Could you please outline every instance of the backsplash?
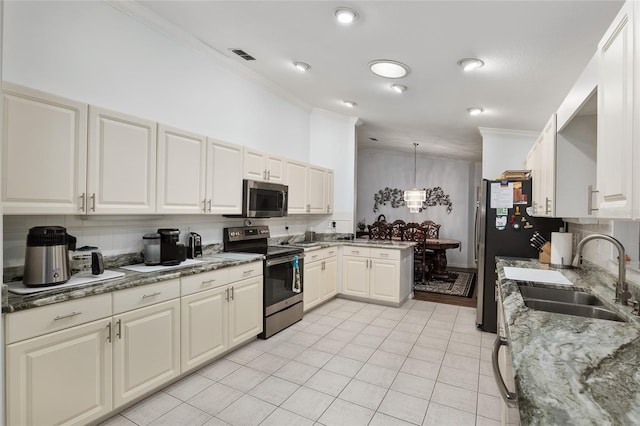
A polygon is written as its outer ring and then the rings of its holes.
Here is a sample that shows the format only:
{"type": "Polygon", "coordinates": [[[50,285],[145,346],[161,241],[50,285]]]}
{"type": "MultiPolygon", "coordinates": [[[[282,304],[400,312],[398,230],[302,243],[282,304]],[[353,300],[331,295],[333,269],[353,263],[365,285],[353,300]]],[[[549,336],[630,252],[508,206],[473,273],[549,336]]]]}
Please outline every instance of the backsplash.
{"type": "MultiPolygon", "coordinates": [[[[3,240],[3,252],[4,268],[23,266],[26,246],[26,236],[29,229],[34,226],[55,225],[67,228],[67,232],[77,238],[77,247],[88,246],[97,246],[106,257],[142,252],[143,247],[142,236],[147,233],[154,232],[159,228],[178,228],[181,232],[181,242],[187,243],[187,237],[190,231],[201,234],[203,245],[221,244],[223,228],[233,226],[243,226],[245,219],[237,218],[227,218],[217,215],[165,215],[131,216],[21,216],[4,215],[3,220],[4,227],[3,240]]],[[[353,218],[341,218],[338,213],[332,216],[326,215],[311,216],[297,215],[283,218],[251,219],[252,225],[269,225],[272,237],[297,236],[312,228],[319,233],[342,235],[352,233],[353,218]],[[331,222],[336,222],[336,228],[331,227],[331,222]]]]}

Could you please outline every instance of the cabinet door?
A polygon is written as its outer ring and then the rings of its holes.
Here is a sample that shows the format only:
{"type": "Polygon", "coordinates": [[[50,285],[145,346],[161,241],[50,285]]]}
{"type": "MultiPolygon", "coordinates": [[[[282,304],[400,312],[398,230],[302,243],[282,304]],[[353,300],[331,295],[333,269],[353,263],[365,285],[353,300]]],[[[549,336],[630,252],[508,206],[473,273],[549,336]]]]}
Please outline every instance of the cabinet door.
{"type": "Polygon", "coordinates": [[[180,311],[180,302],[178,298],[170,301],[131,311],[114,317],[114,409],[180,375],[180,311]]]}
{"type": "Polygon", "coordinates": [[[242,207],[243,151],[241,146],[226,144],[208,138],[207,163],[207,212],[215,214],[240,214],[242,207]]]}
{"type": "Polygon", "coordinates": [[[309,213],[327,213],[326,196],[326,190],[325,186],[326,182],[326,169],[314,166],[308,166],[308,182],[307,199],[309,206],[309,213]]]}
{"type": "Polygon", "coordinates": [[[263,331],[263,278],[261,274],[260,276],[230,284],[229,323],[229,349],[249,339],[253,338],[263,331]]]}
{"type": "Polygon", "coordinates": [[[269,182],[276,183],[284,184],[285,180],[285,161],[283,158],[270,156],[267,160],[267,179],[269,182]]]}
{"type": "MultiPolygon", "coordinates": [[[[337,294],[337,256],[327,258],[324,262],[324,269],[322,278],[321,293],[321,299],[324,300],[331,298],[337,294]]],[[[306,281],[306,275],[305,278],[306,281]]],[[[306,286],[305,289],[306,292],[306,286]]]]}
{"type": "Polygon", "coordinates": [[[304,310],[306,311],[316,305],[321,301],[321,291],[323,270],[322,272],[323,261],[317,261],[304,264],[304,287],[303,296],[304,310]]]}
{"type": "Polygon", "coordinates": [[[542,206],[542,212],[541,216],[550,217],[555,217],[555,186],[556,164],[556,115],[554,114],[545,126],[541,135],[541,159],[540,157],[542,172],[542,192],[540,195],[542,206]]]}
{"type": "Polygon", "coordinates": [[[343,256],[343,274],[342,293],[349,295],[369,298],[369,264],[370,260],[368,258],[348,256],[343,256]]]}
{"type": "Polygon", "coordinates": [[[74,327],[6,346],[6,360],[8,367],[6,371],[7,425],[43,425],[47,424],[84,425],[108,413],[112,408],[112,347],[108,340],[110,322],[109,318],[74,327]]]}
{"type": "Polygon", "coordinates": [[[308,177],[307,166],[306,164],[287,161],[287,168],[288,200],[288,214],[295,214],[308,213],[307,198],[306,194],[307,190],[307,181],[308,177]]]}
{"type": "Polygon", "coordinates": [[[370,288],[369,297],[373,299],[399,303],[399,295],[400,279],[399,271],[400,269],[398,261],[389,260],[371,259],[372,265],[370,279],[370,288]]]}
{"type": "Polygon", "coordinates": [[[334,174],[333,170],[327,170],[326,179],[326,193],[327,213],[333,213],[334,207],[333,209],[334,203],[334,174]]]}
{"type": "Polygon", "coordinates": [[[181,356],[182,372],[186,371],[213,358],[227,349],[228,309],[228,301],[229,287],[224,286],[181,298],[181,356]]]}
{"type": "Polygon", "coordinates": [[[633,107],[634,72],[633,61],[633,2],[626,2],[598,46],[599,55],[597,164],[598,216],[605,218],[632,218],[632,208],[633,124],[634,120],[633,107]]]}
{"type": "Polygon", "coordinates": [[[86,189],[87,117],[88,105],[8,83],[3,83],[3,120],[2,183],[2,206],[4,214],[81,214],[85,206],[81,199],[86,189]]]}
{"type": "Polygon", "coordinates": [[[87,191],[89,199],[88,206],[89,213],[115,214],[120,213],[155,213],[156,179],[156,123],[91,106],[89,110],[89,137],[87,191]]]}
{"type": "Polygon", "coordinates": [[[266,181],[267,169],[266,158],[265,153],[247,148],[244,148],[244,177],[247,179],[266,181]]]}
{"type": "Polygon", "coordinates": [[[160,124],[158,128],[157,177],[157,213],[193,214],[203,213],[205,206],[204,202],[205,198],[206,146],[207,142],[205,137],[165,126],[160,124]]]}

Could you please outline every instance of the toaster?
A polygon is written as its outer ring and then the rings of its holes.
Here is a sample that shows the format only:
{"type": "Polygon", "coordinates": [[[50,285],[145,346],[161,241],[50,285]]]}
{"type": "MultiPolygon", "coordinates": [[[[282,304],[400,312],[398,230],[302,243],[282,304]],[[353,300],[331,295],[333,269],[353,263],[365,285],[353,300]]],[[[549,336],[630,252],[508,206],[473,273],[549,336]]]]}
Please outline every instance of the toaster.
{"type": "Polygon", "coordinates": [[[187,258],[193,259],[203,254],[202,247],[202,243],[201,236],[194,232],[190,232],[188,243],[187,258]]]}

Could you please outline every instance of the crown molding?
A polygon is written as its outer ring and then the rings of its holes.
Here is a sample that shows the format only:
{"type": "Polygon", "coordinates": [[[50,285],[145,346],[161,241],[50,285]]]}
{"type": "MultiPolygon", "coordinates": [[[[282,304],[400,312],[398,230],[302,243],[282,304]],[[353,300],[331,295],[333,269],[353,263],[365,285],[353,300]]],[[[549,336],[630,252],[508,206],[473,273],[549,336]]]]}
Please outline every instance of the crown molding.
{"type": "Polygon", "coordinates": [[[287,90],[237,62],[222,52],[190,34],[181,28],[153,12],[138,1],[102,0],[107,4],[122,13],[131,17],[168,38],[196,51],[212,58],[228,69],[256,83],[271,93],[307,111],[311,111],[314,107],[298,98],[287,90]]]}

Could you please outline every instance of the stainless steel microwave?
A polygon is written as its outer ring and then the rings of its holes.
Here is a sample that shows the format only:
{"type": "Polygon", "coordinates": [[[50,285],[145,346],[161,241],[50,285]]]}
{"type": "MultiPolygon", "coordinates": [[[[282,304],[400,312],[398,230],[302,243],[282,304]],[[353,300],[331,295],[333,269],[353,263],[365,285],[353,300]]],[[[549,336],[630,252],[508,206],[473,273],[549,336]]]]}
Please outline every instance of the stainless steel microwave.
{"type": "Polygon", "coordinates": [[[279,184],[243,179],[243,196],[242,217],[253,218],[259,218],[280,217],[287,216],[288,204],[288,186],[279,184]]]}

